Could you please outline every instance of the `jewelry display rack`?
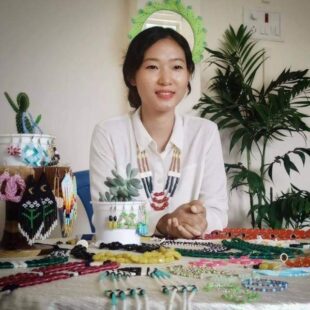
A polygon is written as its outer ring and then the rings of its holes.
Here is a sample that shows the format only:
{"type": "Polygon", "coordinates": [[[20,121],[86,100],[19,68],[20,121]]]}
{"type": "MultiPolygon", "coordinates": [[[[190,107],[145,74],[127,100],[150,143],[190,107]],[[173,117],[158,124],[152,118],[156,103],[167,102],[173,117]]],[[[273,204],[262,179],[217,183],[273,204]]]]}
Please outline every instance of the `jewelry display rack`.
{"type": "MultiPolygon", "coordinates": [[[[19,256],[27,256],[27,252],[31,253],[31,256],[36,249],[36,245],[30,246],[27,242],[26,238],[19,232],[18,227],[18,213],[19,204],[6,201],[5,204],[5,219],[4,230],[2,240],[0,244],[0,249],[1,257],[14,255],[13,256],[21,255],[19,256]]],[[[68,171],[70,171],[70,167],[66,166],[37,167],[18,166],[0,166],[0,174],[7,170],[11,175],[18,173],[25,181],[29,175],[33,175],[35,180],[38,181],[40,177],[42,172],[44,172],[46,176],[49,185],[53,189],[56,176],[61,180],[68,171]]],[[[39,250],[38,252],[42,252],[42,249],[39,250]]],[[[60,190],[60,194],[62,194],[61,189],[60,190]]]]}

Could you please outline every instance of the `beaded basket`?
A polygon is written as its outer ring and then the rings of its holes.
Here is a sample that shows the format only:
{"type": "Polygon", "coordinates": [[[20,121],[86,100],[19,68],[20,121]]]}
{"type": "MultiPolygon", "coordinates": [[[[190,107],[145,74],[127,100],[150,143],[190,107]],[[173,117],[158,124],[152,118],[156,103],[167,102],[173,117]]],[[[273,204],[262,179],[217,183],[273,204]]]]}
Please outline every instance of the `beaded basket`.
{"type": "Polygon", "coordinates": [[[93,217],[93,221],[96,231],[96,236],[97,242],[111,243],[112,242],[119,242],[123,244],[140,244],[140,235],[146,235],[148,223],[147,222],[145,207],[145,201],[108,202],[101,202],[97,201],[92,203],[94,212],[93,217]],[[141,232],[141,226],[143,228],[141,232]]]}

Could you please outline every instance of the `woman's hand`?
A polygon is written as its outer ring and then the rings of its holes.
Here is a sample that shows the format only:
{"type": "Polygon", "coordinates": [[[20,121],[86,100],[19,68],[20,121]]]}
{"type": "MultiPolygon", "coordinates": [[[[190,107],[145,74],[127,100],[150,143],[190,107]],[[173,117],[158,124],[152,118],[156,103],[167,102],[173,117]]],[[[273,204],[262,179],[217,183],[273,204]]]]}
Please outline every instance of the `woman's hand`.
{"type": "Polygon", "coordinates": [[[199,237],[203,234],[207,227],[206,214],[206,210],[201,201],[197,200],[190,201],[192,202],[184,204],[179,207],[173,212],[164,216],[158,221],[157,226],[157,230],[163,234],[175,238],[182,238],[191,239],[199,237]]]}

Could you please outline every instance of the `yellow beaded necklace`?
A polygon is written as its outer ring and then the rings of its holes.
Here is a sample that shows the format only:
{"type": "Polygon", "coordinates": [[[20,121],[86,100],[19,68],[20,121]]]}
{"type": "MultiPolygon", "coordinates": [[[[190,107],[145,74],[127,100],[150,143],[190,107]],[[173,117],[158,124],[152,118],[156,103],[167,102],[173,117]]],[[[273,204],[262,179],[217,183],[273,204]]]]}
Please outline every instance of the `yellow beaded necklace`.
{"type": "Polygon", "coordinates": [[[181,258],[181,254],[173,249],[163,248],[165,247],[160,247],[160,249],[143,253],[144,254],[134,254],[127,252],[122,252],[115,254],[111,252],[107,251],[98,253],[93,256],[93,261],[104,261],[109,260],[114,261],[120,263],[127,263],[146,264],[150,264],[165,263],[172,262],[181,258]]]}

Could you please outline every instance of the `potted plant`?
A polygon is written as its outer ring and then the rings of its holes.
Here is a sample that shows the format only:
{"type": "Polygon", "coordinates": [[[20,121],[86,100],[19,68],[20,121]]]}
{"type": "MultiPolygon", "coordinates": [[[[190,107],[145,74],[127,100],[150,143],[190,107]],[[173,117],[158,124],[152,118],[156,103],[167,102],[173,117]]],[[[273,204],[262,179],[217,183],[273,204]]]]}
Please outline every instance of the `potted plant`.
{"type": "Polygon", "coordinates": [[[140,244],[140,235],[147,235],[148,231],[147,220],[147,215],[144,201],[137,201],[133,198],[139,196],[139,191],[142,187],[141,181],[137,177],[138,173],[138,169],[132,168],[130,162],[126,167],[126,177],[123,177],[114,170],[111,171],[112,176],[107,178],[104,182],[108,189],[104,194],[99,193],[99,202],[92,202],[94,209],[94,225],[96,229],[96,236],[98,241],[102,241],[106,243],[110,243],[116,241],[126,244],[140,244]]]}
{"type": "Polygon", "coordinates": [[[50,165],[56,165],[59,160],[59,155],[54,144],[55,137],[48,135],[44,135],[38,125],[41,119],[41,115],[37,115],[35,121],[29,111],[30,102],[27,93],[21,92],[17,95],[16,102],[15,102],[6,91],[4,94],[8,102],[16,114],[16,126],[18,134],[6,134],[0,135],[0,164],[4,165],[19,166],[29,166],[36,167],[50,165]]]}
{"type": "Polygon", "coordinates": [[[253,84],[256,74],[266,60],[264,49],[257,49],[256,42],[252,37],[252,33],[242,24],[237,31],[230,27],[226,30],[219,50],[206,49],[210,56],[207,62],[216,68],[215,74],[211,81],[209,89],[213,95],[204,94],[194,108],[199,110],[202,118],[211,115],[210,119],[216,122],[220,130],[225,129],[231,131],[230,150],[237,149],[240,153],[245,155],[245,163],[226,163],[226,169],[232,180],[231,189],[242,189],[248,194],[250,207],[249,213],[253,227],[266,224],[272,228],[279,228],[291,226],[296,229],[309,225],[310,215],[310,193],[293,185],[287,191],[276,195],[273,190],[272,184],[274,180],[273,169],[275,165],[283,164],[288,175],[293,171],[299,172],[293,161],[294,156],[301,159],[303,165],[310,154],[310,148],[299,147],[275,157],[271,162],[266,162],[268,147],[274,140],[281,141],[293,133],[297,133],[306,137],[305,133],[310,131],[304,120],[308,115],[301,112],[300,108],[310,107],[310,80],[307,76],[308,70],[301,70],[293,71],[286,69],[267,85],[263,85],[259,88],[255,88],[253,84]],[[255,152],[258,153],[259,161],[257,170],[253,164],[255,152]]]}

